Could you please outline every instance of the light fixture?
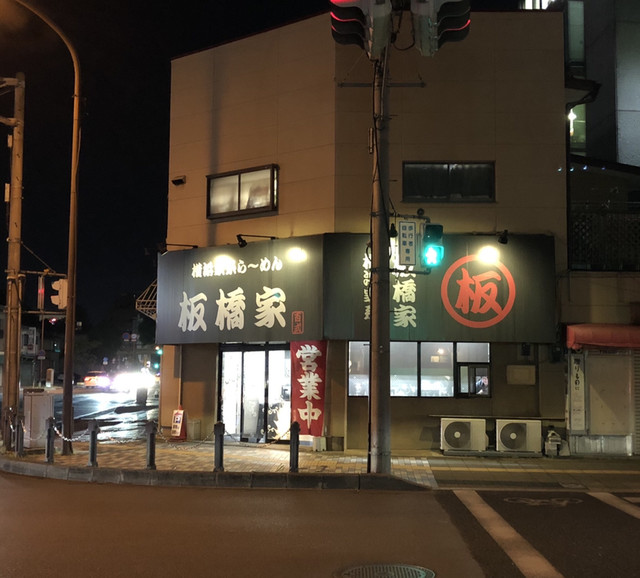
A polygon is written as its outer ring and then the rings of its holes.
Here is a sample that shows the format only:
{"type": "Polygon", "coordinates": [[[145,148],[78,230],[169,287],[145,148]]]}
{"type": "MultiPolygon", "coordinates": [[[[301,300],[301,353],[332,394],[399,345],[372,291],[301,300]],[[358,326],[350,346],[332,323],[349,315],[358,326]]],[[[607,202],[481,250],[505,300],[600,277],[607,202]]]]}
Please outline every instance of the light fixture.
{"type": "Polygon", "coordinates": [[[505,230],[498,234],[498,242],[501,244],[507,244],[508,242],[508,231],[506,228],[505,230]]]}
{"type": "Polygon", "coordinates": [[[171,181],[174,186],[184,185],[186,182],[186,176],[184,175],[180,175],[172,178],[171,181]]]}
{"type": "Polygon", "coordinates": [[[398,235],[398,233],[396,228],[395,223],[391,223],[391,225],[389,231],[389,237],[392,238],[396,238],[398,235]]]}
{"type": "Polygon", "coordinates": [[[243,237],[262,238],[274,240],[278,237],[273,236],[259,235],[241,234],[237,234],[236,237],[238,245],[241,249],[247,246],[247,241],[243,237]]]}
{"type": "Polygon", "coordinates": [[[183,247],[187,248],[194,249],[198,248],[200,246],[193,244],[186,244],[168,243],[157,243],[156,247],[158,252],[163,253],[167,252],[167,247],[183,247]]]}

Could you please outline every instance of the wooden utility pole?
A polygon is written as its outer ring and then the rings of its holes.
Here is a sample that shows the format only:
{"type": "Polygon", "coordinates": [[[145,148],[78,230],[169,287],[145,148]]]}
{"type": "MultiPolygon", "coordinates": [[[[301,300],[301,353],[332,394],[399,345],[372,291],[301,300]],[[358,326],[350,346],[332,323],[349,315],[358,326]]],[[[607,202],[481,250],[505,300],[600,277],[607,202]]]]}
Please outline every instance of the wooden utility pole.
{"type": "Polygon", "coordinates": [[[389,259],[390,245],[388,223],[387,154],[385,123],[385,113],[387,50],[381,58],[374,62],[374,121],[372,145],[373,162],[371,232],[371,328],[370,351],[369,431],[369,472],[391,474],[390,414],[390,318],[389,259]]]}
{"type": "Polygon", "coordinates": [[[12,447],[11,427],[14,416],[18,413],[21,348],[21,296],[24,276],[21,272],[21,246],[23,175],[24,114],[25,100],[25,81],[24,74],[18,73],[15,78],[0,79],[0,87],[12,85],[14,92],[14,117],[9,119],[0,118],[0,122],[13,128],[11,140],[11,181],[9,194],[8,245],[7,272],[7,294],[3,386],[3,437],[4,447],[9,451],[12,447]]]}

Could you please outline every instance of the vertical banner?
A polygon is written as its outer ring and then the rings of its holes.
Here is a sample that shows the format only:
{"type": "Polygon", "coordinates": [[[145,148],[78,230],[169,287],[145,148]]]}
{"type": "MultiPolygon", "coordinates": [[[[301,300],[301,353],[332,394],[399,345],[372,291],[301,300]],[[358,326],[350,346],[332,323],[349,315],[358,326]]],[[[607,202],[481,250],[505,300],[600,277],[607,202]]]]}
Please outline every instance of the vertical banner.
{"type": "Polygon", "coordinates": [[[326,341],[299,341],[290,343],[291,363],[291,402],[292,422],[297,421],[300,425],[300,435],[323,436],[326,366],[326,341]]]}
{"type": "Polygon", "coordinates": [[[583,354],[572,354],[569,356],[570,370],[570,376],[569,399],[570,405],[569,418],[570,428],[571,433],[586,433],[586,407],[585,384],[585,359],[583,354]]]}

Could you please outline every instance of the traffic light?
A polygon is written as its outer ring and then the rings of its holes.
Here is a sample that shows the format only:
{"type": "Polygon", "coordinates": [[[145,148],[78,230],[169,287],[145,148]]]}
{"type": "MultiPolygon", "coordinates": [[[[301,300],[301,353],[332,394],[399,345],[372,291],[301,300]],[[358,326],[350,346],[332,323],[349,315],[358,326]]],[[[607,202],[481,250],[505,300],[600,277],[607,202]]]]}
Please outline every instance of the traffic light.
{"type": "Polygon", "coordinates": [[[37,299],[37,309],[42,312],[44,309],[45,287],[44,284],[44,278],[41,274],[38,278],[37,299]]]}
{"type": "Polygon", "coordinates": [[[340,44],[355,44],[364,49],[370,60],[376,60],[380,58],[391,37],[391,23],[392,5],[391,0],[331,0],[331,22],[333,38],[340,44]]]}
{"type": "Polygon", "coordinates": [[[443,236],[443,225],[427,223],[425,226],[422,247],[422,264],[428,269],[440,265],[444,257],[443,236]]]}
{"type": "Polygon", "coordinates": [[[414,28],[414,37],[416,46],[423,56],[433,55],[444,43],[463,40],[468,34],[470,26],[470,0],[411,0],[411,9],[414,28]]]}
{"type": "Polygon", "coordinates": [[[57,292],[57,295],[52,295],[51,300],[54,305],[57,305],[58,309],[65,309],[67,305],[67,279],[61,279],[63,278],[57,280],[52,283],[52,289],[57,292]]]}

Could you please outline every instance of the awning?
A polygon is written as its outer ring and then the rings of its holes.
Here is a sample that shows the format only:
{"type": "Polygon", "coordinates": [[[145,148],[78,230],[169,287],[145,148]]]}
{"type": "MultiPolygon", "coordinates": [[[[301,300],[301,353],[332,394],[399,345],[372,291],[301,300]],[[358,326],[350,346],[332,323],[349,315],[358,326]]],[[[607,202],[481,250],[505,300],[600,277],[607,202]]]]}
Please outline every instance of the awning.
{"type": "Polygon", "coordinates": [[[640,349],[640,326],[633,325],[613,324],[578,324],[578,325],[567,325],[567,348],[575,350],[580,349],[585,346],[592,346],[640,349]]]}

